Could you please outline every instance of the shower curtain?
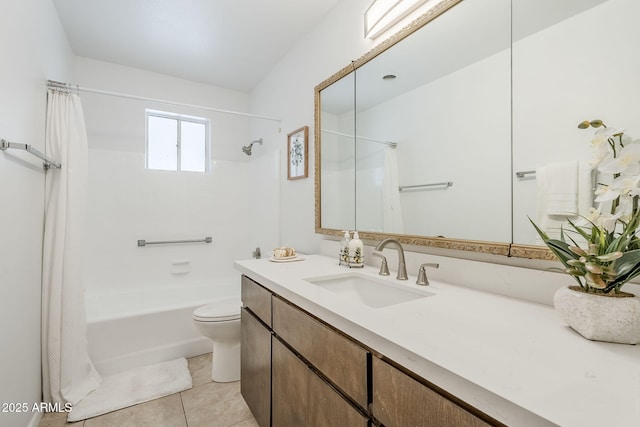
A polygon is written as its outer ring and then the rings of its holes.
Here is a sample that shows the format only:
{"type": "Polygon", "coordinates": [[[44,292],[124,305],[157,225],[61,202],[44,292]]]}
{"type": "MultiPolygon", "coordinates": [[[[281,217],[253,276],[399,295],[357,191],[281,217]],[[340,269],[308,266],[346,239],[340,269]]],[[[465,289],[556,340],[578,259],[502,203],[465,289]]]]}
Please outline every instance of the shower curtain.
{"type": "Polygon", "coordinates": [[[82,279],[83,254],[88,157],[87,139],[81,103],[78,95],[67,91],[50,89],[47,94],[46,149],[48,155],[62,163],[62,169],[52,169],[46,174],[45,219],[43,250],[42,325],[42,355],[44,400],[50,402],[74,404],[96,388],[101,380],[90,359],[87,347],[84,296],[84,285],[82,279]]]}
{"type": "Polygon", "coordinates": [[[404,234],[404,228],[401,205],[399,188],[398,173],[398,163],[396,147],[386,146],[384,154],[382,193],[383,232],[404,234]]]}

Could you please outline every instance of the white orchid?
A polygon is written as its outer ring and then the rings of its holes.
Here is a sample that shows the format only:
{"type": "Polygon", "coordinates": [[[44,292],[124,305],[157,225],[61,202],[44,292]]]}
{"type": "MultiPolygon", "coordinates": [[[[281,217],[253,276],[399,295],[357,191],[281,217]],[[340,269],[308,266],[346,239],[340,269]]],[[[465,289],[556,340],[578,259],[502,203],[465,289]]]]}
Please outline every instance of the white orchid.
{"type": "Polygon", "coordinates": [[[581,122],[578,127],[585,130],[590,127],[598,128],[591,143],[594,153],[591,165],[599,171],[600,175],[612,175],[608,178],[600,176],[603,180],[595,191],[598,208],[590,208],[589,213],[576,223],[568,219],[571,229],[562,231],[560,239],[552,239],[532,221],[534,227],[547,246],[565,266],[564,271],[573,276],[580,286],[586,291],[606,294],[612,292],[618,293],[623,285],[640,274],[640,238],[637,234],[640,229],[640,140],[634,141],[624,134],[622,130],[607,128],[601,120],[594,120],[581,122]],[[587,249],[579,248],[579,242],[587,242],[587,249]]]}
{"type": "MultiPolygon", "coordinates": [[[[615,135],[622,135],[624,131],[616,129],[603,127],[603,128],[596,131],[595,135],[591,142],[591,146],[594,153],[594,158],[590,161],[591,166],[596,166],[604,161],[613,158],[612,153],[610,149],[611,145],[611,138],[615,135]]],[[[590,122],[583,122],[581,125],[585,128],[590,126],[590,122]]],[[[595,121],[597,125],[593,127],[604,126],[603,122],[598,123],[595,121]]]]}
{"type": "MultiPolygon", "coordinates": [[[[640,175],[620,175],[614,179],[612,183],[608,185],[603,185],[594,192],[597,197],[596,197],[595,201],[599,203],[612,201],[621,196],[636,195],[636,193],[640,193],[640,189],[638,185],[640,181],[640,175]]],[[[640,159],[638,161],[640,164],[640,159]]]]}
{"type": "Polygon", "coordinates": [[[633,143],[625,146],[618,152],[616,156],[609,159],[603,162],[599,165],[598,170],[603,173],[615,174],[634,175],[640,174],[640,144],[633,143]]]}
{"type": "Polygon", "coordinates": [[[616,229],[617,221],[624,215],[624,211],[622,210],[617,211],[612,214],[610,213],[601,213],[601,206],[597,208],[590,208],[589,214],[585,216],[587,220],[590,224],[596,225],[595,226],[600,229],[608,232],[612,232],[616,229]]]}
{"type": "Polygon", "coordinates": [[[601,146],[608,150],[608,142],[611,137],[615,135],[622,134],[624,133],[624,130],[604,127],[604,123],[600,123],[600,126],[602,126],[602,129],[597,130],[594,137],[591,142],[592,147],[596,149],[601,149],[601,146]]]}

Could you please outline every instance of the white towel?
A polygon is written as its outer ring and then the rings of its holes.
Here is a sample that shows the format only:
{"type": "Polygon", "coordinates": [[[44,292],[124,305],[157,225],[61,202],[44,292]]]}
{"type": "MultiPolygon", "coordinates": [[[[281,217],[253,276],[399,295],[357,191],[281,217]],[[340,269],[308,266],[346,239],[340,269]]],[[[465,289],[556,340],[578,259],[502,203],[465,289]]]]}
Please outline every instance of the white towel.
{"type": "MultiPolygon", "coordinates": [[[[586,216],[593,205],[593,176],[594,172],[587,162],[572,162],[557,163],[540,167],[536,170],[537,192],[537,224],[552,238],[559,239],[561,227],[568,231],[570,227],[567,219],[576,222],[582,216],[586,216]]],[[[572,234],[571,237],[577,240],[577,236],[572,234]]],[[[537,244],[543,244],[542,240],[538,240],[537,244]]]]}
{"type": "Polygon", "coordinates": [[[578,161],[570,161],[572,162],[555,163],[540,167],[536,172],[536,176],[539,193],[543,196],[544,204],[544,210],[547,215],[555,215],[572,216],[578,214],[578,161]]]}

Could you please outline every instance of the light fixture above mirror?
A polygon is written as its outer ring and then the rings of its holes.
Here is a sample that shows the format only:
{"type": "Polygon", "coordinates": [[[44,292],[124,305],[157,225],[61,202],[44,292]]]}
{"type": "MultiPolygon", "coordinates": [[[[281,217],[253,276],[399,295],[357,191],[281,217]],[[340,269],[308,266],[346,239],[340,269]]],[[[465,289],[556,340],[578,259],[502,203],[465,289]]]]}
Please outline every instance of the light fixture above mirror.
{"type": "MultiPolygon", "coordinates": [[[[374,0],[364,13],[364,37],[372,40],[378,37],[393,26],[422,6],[428,3],[427,8],[432,8],[443,0],[374,0]]],[[[424,10],[419,13],[424,13],[424,10]]]]}

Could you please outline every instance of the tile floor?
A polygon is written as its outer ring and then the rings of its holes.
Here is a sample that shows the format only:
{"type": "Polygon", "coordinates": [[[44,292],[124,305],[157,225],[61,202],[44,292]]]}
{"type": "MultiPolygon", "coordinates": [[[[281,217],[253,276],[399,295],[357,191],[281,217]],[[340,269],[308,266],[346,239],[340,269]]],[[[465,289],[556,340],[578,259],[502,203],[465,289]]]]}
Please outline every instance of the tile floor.
{"type": "Polygon", "coordinates": [[[40,422],[39,427],[61,427],[65,426],[82,427],[241,427],[254,427],[258,425],[240,394],[240,382],[218,383],[212,382],[210,378],[211,368],[211,353],[188,359],[189,368],[193,381],[193,388],[185,391],[93,418],[73,423],[66,423],[66,413],[46,413],[40,422]]]}

